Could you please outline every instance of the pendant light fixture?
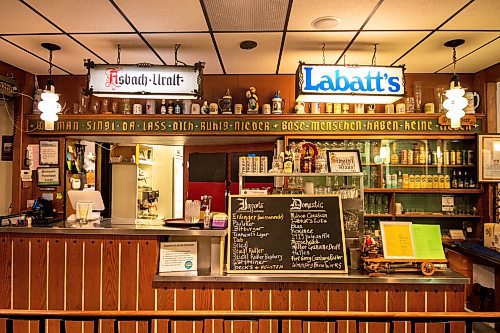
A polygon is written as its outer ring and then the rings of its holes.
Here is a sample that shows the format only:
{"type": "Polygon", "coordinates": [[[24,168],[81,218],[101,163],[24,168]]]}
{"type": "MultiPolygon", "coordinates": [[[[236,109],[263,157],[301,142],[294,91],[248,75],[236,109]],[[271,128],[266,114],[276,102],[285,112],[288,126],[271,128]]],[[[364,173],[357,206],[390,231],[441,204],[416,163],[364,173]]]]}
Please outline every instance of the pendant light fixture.
{"type": "Polygon", "coordinates": [[[466,91],[460,86],[459,77],[456,73],[456,47],[463,45],[465,41],[462,39],[456,39],[448,41],[443,45],[453,49],[453,75],[451,79],[450,85],[450,89],[445,92],[447,99],[443,103],[443,107],[447,110],[446,117],[450,119],[451,123],[451,128],[460,128],[461,123],[461,119],[465,114],[464,109],[467,105],[467,100],[464,96],[466,91]]]}
{"type": "Polygon", "coordinates": [[[53,51],[61,50],[61,47],[55,44],[49,43],[42,43],[41,46],[49,51],[49,79],[41,96],[42,100],[38,103],[38,107],[41,112],[40,118],[45,121],[45,130],[54,130],[54,122],[58,120],[58,114],[61,110],[61,106],[58,102],[59,98],[59,95],[55,93],[55,88],[54,83],[52,79],[52,55],[53,51]]]}

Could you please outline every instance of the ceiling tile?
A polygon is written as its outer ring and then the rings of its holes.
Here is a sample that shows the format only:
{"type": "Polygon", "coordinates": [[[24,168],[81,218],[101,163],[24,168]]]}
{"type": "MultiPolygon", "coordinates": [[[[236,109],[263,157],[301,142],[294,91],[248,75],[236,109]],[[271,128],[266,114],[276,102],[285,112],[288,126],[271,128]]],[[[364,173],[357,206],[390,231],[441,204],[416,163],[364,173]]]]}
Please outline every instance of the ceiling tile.
{"type": "Polygon", "coordinates": [[[54,33],[61,32],[30,9],[17,0],[0,0],[0,34],[21,33],[54,33]]]}
{"type": "MultiPolygon", "coordinates": [[[[446,41],[454,39],[461,38],[465,40],[465,44],[457,48],[457,59],[497,37],[497,33],[477,32],[436,32],[401,60],[398,62],[406,64],[407,68],[407,72],[414,73],[432,73],[438,70],[452,61],[452,50],[443,45],[446,41]]],[[[478,58],[478,66],[484,68],[488,66],[483,66],[482,60],[478,58]]],[[[457,72],[464,72],[460,67],[460,63],[457,63],[457,72]]]]}
{"type": "Polygon", "coordinates": [[[226,33],[222,34],[215,34],[215,36],[227,74],[275,74],[281,42],[282,33],[275,33],[264,33],[252,34],[248,33],[230,34],[226,33]],[[245,40],[252,40],[257,42],[257,47],[251,50],[244,50],[240,48],[239,43],[245,40]]]}
{"type": "Polygon", "coordinates": [[[311,64],[318,64],[323,63],[322,56],[322,45],[325,44],[325,62],[331,64],[335,63],[345,48],[352,39],[355,33],[351,32],[289,32],[286,36],[285,44],[280,66],[279,74],[295,74],[299,61],[302,61],[311,64]]]}
{"type": "MultiPolygon", "coordinates": [[[[113,64],[117,63],[117,47],[119,43],[121,50],[120,57],[120,62],[124,64],[149,63],[156,64],[162,64],[156,56],[139,37],[137,34],[108,34],[86,35],[79,35],[73,36],[78,40],[102,57],[110,63],[113,64]]],[[[94,57],[92,58],[96,63],[100,61],[94,57]]]]}
{"type": "Polygon", "coordinates": [[[130,26],[108,0],[95,0],[83,2],[78,0],[51,1],[43,0],[25,0],[32,6],[57,25],[66,32],[70,33],[74,32],[133,32],[130,26]]]}
{"type": "Polygon", "coordinates": [[[365,27],[365,29],[370,30],[410,29],[422,29],[427,30],[436,28],[469,1],[467,0],[439,1],[433,0],[385,0],[381,5],[365,27]]]}
{"type": "Polygon", "coordinates": [[[493,29],[500,30],[500,0],[476,0],[449,22],[442,27],[442,29],[456,29],[461,30],[474,29],[493,29]]]}
{"type": "Polygon", "coordinates": [[[167,64],[174,64],[175,59],[174,54],[174,48],[175,44],[182,44],[178,52],[178,59],[189,65],[192,65],[197,62],[201,61],[206,63],[204,73],[209,74],[221,74],[222,71],[209,33],[187,33],[183,34],[172,33],[168,34],[144,34],[144,36],[167,64]]]}
{"type": "Polygon", "coordinates": [[[310,23],[317,18],[327,16],[333,16],[342,20],[335,30],[355,30],[359,29],[374,8],[378,1],[374,0],[355,1],[349,0],[340,0],[336,1],[326,0],[295,0],[293,3],[288,28],[290,30],[315,30],[310,23]]]}
{"type": "MultiPolygon", "coordinates": [[[[475,73],[494,65],[500,62],[500,53],[497,51],[500,50],[500,39],[496,39],[496,40],[462,59],[461,58],[457,64],[457,71],[464,73],[475,73]]],[[[441,73],[452,73],[453,69],[452,64],[439,72],[441,73]]]]}
{"type": "Polygon", "coordinates": [[[361,32],[349,49],[346,54],[346,62],[352,64],[371,64],[374,48],[373,44],[377,44],[376,63],[378,65],[390,65],[400,56],[424,37],[429,32],[361,32]]]}
{"type": "Polygon", "coordinates": [[[136,27],[140,32],[162,32],[185,31],[208,31],[207,25],[200,4],[199,0],[148,0],[146,6],[143,1],[131,0],[115,0],[116,3],[136,27]]]}
{"type": "MultiPolygon", "coordinates": [[[[64,35],[60,35],[56,36],[16,36],[4,37],[8,40],[28,50],[44,59],[49,60],[49,51],[41,47],[41,43],[53,43],[59,45],[62,49],[53,52],[53,64],[63,68],[73,74],[86,74],[86,70],[83,65],[84,58],[96,58],[92,54],[87,51],[68,37],[64,35]]],[[[48,69],[48,64],[43,71],[30,72],[34,74],[46,74],[48,69]]],[[[54,67],[53,74],[67,74],[54,67]]]]}
{"type": "Polygon", "coordinates": [[[47,72],[49,65],[45,62],[16,47],[9,43],[5,41],[0,39],[1,59],[4,62],[19,68],[30,73],[36,73],[47,74],[47,72]]]}
{"type": "Polygon", "coordinates": [[[234,0],[230,1],[212,0],[201,0],[204,2],[212,29],[216,32],[221,31],[280,31],[284,30],[287,9],[290,0],[254,0],[250,1],[246,0],[234,0]]]}

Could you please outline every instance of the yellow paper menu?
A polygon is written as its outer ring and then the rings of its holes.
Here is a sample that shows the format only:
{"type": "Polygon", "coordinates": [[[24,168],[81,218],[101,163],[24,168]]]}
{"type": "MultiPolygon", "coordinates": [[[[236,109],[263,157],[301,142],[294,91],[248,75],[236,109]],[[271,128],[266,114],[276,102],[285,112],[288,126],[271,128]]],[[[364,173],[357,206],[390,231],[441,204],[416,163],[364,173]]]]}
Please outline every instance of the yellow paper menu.
{"type": "Polygon", "coordinates": [[[442,243],[441,233],[439,225],[432,225],[412,224],[411,229],[413,239],[415,254],[415,259],[445,259],[445,256],[443,248],[442,243]]]}
{"type": "Polygon", "coordinates": [[[412,237],[411,222],[380,222],[383,244],[384,257],[390,259],[411,259],[415,258],[415,255],[413,247],[412,237]]]}

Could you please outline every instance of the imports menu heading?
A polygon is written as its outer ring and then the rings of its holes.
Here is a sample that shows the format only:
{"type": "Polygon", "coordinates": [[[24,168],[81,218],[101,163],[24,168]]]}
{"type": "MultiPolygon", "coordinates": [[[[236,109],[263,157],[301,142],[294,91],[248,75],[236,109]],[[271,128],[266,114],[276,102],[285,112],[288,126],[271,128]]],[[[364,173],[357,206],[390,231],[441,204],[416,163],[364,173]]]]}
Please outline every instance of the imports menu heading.
{"type": "Polygon", "coordinates": [[[347,270],[341,201],[338,196],[323,196],[288,195],[284,196],[230,196],[230,215],[228,257],[229,263],[228,273],[242,273],[246,272],[261,273],[281,272],[286,273],[345,273],[347,270]]]}

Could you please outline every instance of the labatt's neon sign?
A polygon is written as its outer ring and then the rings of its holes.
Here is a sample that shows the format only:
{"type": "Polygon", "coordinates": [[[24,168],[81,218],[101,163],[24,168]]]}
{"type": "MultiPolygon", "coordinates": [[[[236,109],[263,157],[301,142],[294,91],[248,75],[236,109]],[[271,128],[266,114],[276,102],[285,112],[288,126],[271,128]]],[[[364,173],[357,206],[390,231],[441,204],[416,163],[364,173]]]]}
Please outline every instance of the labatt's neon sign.
{"type": "Polygon", "coordinates": [[[404,96],[404,80],[403,73],[404,67],[364,66],[309,65],[305,64],[300,64],[297,72],[297,76],[299,92],[297,100],[305,102],[334,102],[357,103],[391,103],[404,96]]]}
{"type": "Polygon", "coordinates": [[[189,99],[198,98],[202,93],[201,88],[203,67],[203,63],[198,63],[193,66],[123,65],[119,64],[113,65],[97,65],[91,62],[85,64],[89,71],[89,88],[94,95],[101,97],[147,98],[152,95],[156,98],[166,98],[189,99]]]}

